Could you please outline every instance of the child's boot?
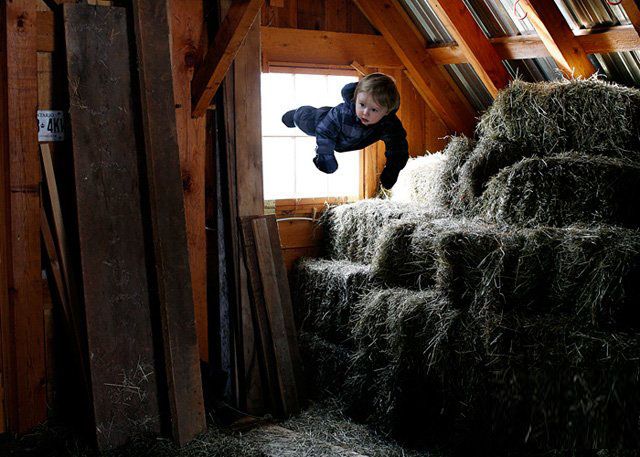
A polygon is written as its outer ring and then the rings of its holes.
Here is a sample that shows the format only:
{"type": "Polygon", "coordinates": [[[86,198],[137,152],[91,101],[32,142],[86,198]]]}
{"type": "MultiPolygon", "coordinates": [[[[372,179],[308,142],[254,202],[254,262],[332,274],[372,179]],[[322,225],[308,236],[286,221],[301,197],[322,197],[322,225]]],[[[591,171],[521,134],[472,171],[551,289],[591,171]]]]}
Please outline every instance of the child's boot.
{"type": "Polygon", "coordinates": [[[297,110],[290,110],[285,113],[282,117],[282,121],[286,126],[290,128],[294,128],[295,126],[294,119],[294,115],[296,111],[297,110]]]}

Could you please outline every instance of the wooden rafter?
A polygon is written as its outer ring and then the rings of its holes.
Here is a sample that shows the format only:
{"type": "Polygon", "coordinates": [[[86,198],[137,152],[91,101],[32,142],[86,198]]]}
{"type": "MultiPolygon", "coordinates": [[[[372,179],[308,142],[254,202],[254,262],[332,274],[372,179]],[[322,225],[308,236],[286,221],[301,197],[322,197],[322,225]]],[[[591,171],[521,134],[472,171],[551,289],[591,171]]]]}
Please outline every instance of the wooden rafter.
{"type": "Polygon", "coordinates": [[[472,16],[462,0],[429,0],[429,2],[456,42],[494,99],[499,90],[507,86],[511,80],[510,76],[497,52],[472,16]]]}
{"type": "Polygon", "coordinates": [[[622,0],[622,5],[634,28],[640,37],[640,2],[637,0],[622,0]]]}
{"type": "Polygon", "coordinates": [[[236,0],[231,6],[206,55],[203,63],[195,73],[192,83],[192,117],[198,117],[204,114],[226,74],[250,28],[261,8],[265,0],[236,0]]]}
{"type": "Polygon", "coordinates": [[[473,132],[475,121],[475,111],[461,93],[453,81],[444,69],[438,67],[428,54],[424,52],[424,42],[414,31],[414,27],[410,18],[400,9],[396,1],[388,0],[353,0],[369,20],[382,34],[408,71],[418,91],[430,107],[443,121],[448,128],[454,131],[469,134],[473,132]]]}
{"type": "Polygon", "coordinates": [[[521,5],[545,46],[560,69],[567,76],[588,77],[597,71],[589,60],[587,55],[577,39],[555,3],[547,0],[522,0],[521,5]]]}
{"type": "MultiPolygon", "coordinates": [[[[270,64],[274,62],[296,64],[322,65],[326,66],[337,65],[349,66],[354,57],[365,66],[388,68],[403,68],[402,63],[382,37],[370,35],[269,27],[263,26],[261,30],[263,60],[270,64]],[[311,55],[304,50],[309,48],[318,50],[311,55]]],[[[631,25],[605,28],[574,30],[575,36],[587,54],[640,50],[640,37],[631,25]]],[[[536,34],[493,38],[489,40],[502,60],[549,57],[549,53],[542,41],[536,34]]],[[[467,63],[468,61],[458,44],[428,47],[424,49],[437,65],[467,63]]]]}
{"type": "Polygon", "coordinates": [[[286,62],[333,65],[343,65],[350,66],[351,62],[355,60],[365,66],[391,68],[403,68],[403,64],[384,38],[380,36],[372,35],[306,30],[290,28],[278,28],[261,26],[261,45],[264,60],[268,62],[286,62]],[[314,49],[313,53],[309,53],[309,49],[314,49]]]}

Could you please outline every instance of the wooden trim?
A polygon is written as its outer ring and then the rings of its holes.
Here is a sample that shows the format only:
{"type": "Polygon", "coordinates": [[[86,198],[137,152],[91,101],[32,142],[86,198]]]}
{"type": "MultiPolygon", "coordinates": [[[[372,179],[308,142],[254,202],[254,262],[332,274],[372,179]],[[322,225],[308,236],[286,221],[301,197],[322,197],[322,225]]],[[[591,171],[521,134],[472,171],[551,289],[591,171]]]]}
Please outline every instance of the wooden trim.
{"type": "Polygon", "coordinates": [[[195,73],[192,83],[193,106],[192,113],[194,117],[202,116],[209,105],[246,37],[249,30],[259,13],[264,0],[238,0],[232,3],[222,24],[206,55],[203,63],[195,73]]]}
{"type": "Polygon", "coordinates": [[[547,0],[522,0],[521,5],[545,46],[561,71],[568,77],[588,77],[597,71],[589,60],[586,53],[572,31],[555,3],[547,0]]]}
{"type": "Polygon", "coordinates": [[[423,52],[424,44],[413,31],[413,22],[395,1],[389,0],[354,0],[358,6],[371,22],[382,34],[410,73],[418,91],[432,109],[452,131],[463,133],[471,136],[474,130],[476,113],[449,75],[433,61],[429,55],[423,52]]]}
{"type": "Polygon", "coordinates": [[[640,3],[636,0],[622,0],[622,5],[634,28],[640,37],[640,3]]]}
{"type": "Polygon", "coordinates": [[[279,62],[266,62],[266,65],[263,65],[263,72],[268,73],[306,74],[323,75],[358,76],[358,72],[350,66],[340,65],[329,65],[304,63],[286,62],[279,62]]]}
{"type": "MultiPolygon", "coordinates": [[[[347,66],[355,59],[365,66],[388,68],[402,68],[403,66],[397,56],[388,54],[388,44],[379,44],[380,37],[372,35],[276,28],[262,26],[261,31],[263,39],[262,46],[264,58],[276,61],[278,65],[304,65],[347,66]],[[357,50],[351,50],[352,43],[359,43],[361,40],[377,43],[368,61],[363,60],[355,54],[357,50]],[[311,55],[307,49],[319,50],[311,55]],[[375,49],[384,50],[376,55],[375,49]]],[[[631,24],[621,26],[574,30],[574,35],[587,54],[631,51],[640,49],[640,38],[631,24]]],[[[489,40],[502,60],[550,57],[549,53],[541,39],[536,34],[491,38],[489,40]]],[[[456,44],[438,45],[423,48],[423,52],[429,55],[437,65],[469,63],[460,46],[456,44]]]]}
{"type": "Polygon", "coordinates": [[[495,98],[499,90],[507,86],[511,80],[510,76],[499,55],[473,17],[462,0],[429,0],[430,4],[449,32],[453,37],[491,95],[495,98]]]}

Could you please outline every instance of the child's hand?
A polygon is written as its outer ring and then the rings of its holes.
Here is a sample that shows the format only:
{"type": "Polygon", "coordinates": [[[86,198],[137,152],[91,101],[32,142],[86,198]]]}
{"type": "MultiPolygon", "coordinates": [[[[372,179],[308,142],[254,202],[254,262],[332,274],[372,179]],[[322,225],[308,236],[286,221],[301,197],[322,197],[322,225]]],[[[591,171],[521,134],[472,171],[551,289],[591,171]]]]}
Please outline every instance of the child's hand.
{"type": "Polygon", "coordinates": [[[334,156],[322,155],[317,154],[313,159],[313,162],[315,165],[321,172],[329,174],[334,173],[338,168],[338,164],[334,156]]]}
{"type": "Polygon", "coordinates": [[[380,176],[380,182],[382,186],[386,189],[391,189],[396,182],[397,181],[399,172],[397,172],[388,168],[384,168],[380,176]]]}

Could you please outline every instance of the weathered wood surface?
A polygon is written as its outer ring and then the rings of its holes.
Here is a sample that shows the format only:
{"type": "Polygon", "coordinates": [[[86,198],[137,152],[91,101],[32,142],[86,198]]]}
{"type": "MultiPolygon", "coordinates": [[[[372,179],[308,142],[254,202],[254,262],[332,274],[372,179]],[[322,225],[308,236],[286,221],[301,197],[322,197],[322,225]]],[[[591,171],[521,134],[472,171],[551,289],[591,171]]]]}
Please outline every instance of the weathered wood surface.
{"type": "Polygon", "coordinates": [[[134,0],[133,5],[145,146],[148,192],[153,235],[158,303],[162,325],[165,371],[167,380],[171,427],[174,440],[181,444],[188,442],[205,428],[204,408],[187,243],[182,180],[180,170],[180,157],[177,139],[175,109],[173,91],[169,27],[166,1],[150,0],[134,0]]]}
{"type": "Polygon", "coordinates": [[[0,4],[1,35],[0,42],[0,87],[4,88],[0,93],[0,128],[3,133],[0,143],[0,228],[0,326],[2,353],[1,387],[6,401],[6,413],[0,429],[7,423],[10,431],[20,433],[25,432],[46,418],[45,352],[40,241],[40,165],[37,138],[36,114],[38,99],[37,74],[37,5],[35,0],[17,0],[0,4]]]}
{"type": "Polygon", "coordinates": [[[172,62],[177,136],[180,155],[189,257],[194,308],[200,358],[205,361],[209,360],[206,253],[205,214],[205,168],[206,146],[206,117],[193,119],[191,115],[191,81],[195,66],[201,60],[202,44],[204,40],[203,5],[202,0],[169,0],[169,16],[172,41],[172,62]]]}
{"type": "Polygon", "coordinates": [[[278,383],[278,374],[276,368],[275,354],[272,343],[272,335],[263,292],[263,284],[260,275],[260,268],[257,255],[255,239],[252,222],[255,217],[242,217],[241,223],[244,257],[251,293],[251,300],[253,319],[257,331],[261,357],[260,366],[266,405],[275,413],[284,413],[278,383]]]}
{"type": "Polygon", "coordinates": [[[160,426],[143,235],[137,155],[135,138],[125,9],[65,4],[64,16],[77,205],[88,344],[96,435],[99,447],[103,449],[121,445],[133,435],[142,432],[160,433],[160,426]]]}
{"type": "Polygon", "coordinates": [[[251,221],[255,243],[255,247],[262,286],[262,293],[266,307],[275,359],[283,411],[286,416],[299,412],[301,406],[300,397],[301,377],[300,378],[301,362],[299,353],[287,280],[279,244],[279,240],[273,238],[274,229],[277,238],[277,230],[273,216],[261,218],[256,218],[251,221]]]}

